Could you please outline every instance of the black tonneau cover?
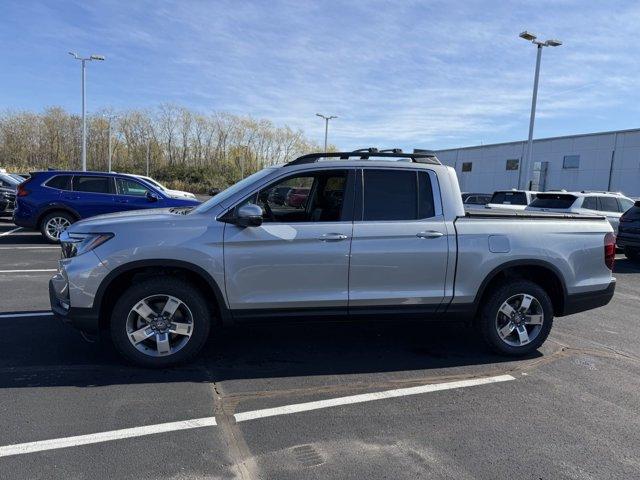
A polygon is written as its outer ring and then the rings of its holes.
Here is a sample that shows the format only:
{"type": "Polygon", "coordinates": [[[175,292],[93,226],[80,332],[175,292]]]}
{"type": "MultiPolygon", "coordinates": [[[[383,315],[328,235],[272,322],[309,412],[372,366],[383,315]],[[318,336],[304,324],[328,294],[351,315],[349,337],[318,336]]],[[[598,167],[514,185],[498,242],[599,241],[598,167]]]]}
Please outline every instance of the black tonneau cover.
{"type": "Polygon", "coordinates": [[[536,211],[529,211],[502,209],[495,209],[491,209],[467,211],[464,217],[457,218],[489,218],[512,219],[542,219],[547,220],[551,219],[580,220],[605,220],[606,217],[599,215],[554,212],[536,211]]]}

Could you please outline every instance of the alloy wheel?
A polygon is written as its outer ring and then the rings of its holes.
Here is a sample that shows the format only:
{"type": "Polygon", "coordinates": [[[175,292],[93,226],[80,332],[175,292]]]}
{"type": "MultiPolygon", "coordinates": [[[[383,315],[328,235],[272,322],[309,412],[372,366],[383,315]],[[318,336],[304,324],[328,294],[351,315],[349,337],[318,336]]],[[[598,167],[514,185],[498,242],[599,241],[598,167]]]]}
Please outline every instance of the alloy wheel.
{"type": "Polygon", "coordinates": [[[498,334],[502,341],[511,346],[523,346],[532,342],[540,333],[544,320],[544,312],[541,303],[533,296],[525,293],[521,293],[512,296],[503,302],[496,315],[495,324],[498,334]]]}
{"type": "Polygon", "coordinates": [[[67,218],[63,217],[53,217],[48,220],[46,224],[45,229],[47,236],[53,240],[58,241],[61,233],[67,229],[71,224],[71,223],[67,218]]]}
{"type": "Polygon", "coordinates": [[[153,357],[169,356],[181,350],[189,341],[193,332],[193,316],[187,305],[183,301],[173,296],[160,294],[147,297],[139,301],[131,308],[126,321],[127,336],[132,345],[143,354],[153,357]]]}

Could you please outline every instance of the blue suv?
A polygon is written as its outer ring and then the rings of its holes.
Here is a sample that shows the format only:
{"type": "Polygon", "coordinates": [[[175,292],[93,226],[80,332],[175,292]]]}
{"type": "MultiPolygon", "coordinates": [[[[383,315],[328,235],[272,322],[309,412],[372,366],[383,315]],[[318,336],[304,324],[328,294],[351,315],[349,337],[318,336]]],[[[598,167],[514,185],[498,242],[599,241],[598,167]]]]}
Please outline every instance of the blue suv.
{"type": "Polygon", "coordinates": [[[133,175],[115,173],[60,171],[33,172],[30,178],[18,187],[13,218],[15,225],[40,230],[44,238],[51,243],[57,243],[61,232],[78,220],[97,215],[115,212],[152,208],[187,207],[198,205],[198,200],[173,197],[140,178],[133,175]]]}

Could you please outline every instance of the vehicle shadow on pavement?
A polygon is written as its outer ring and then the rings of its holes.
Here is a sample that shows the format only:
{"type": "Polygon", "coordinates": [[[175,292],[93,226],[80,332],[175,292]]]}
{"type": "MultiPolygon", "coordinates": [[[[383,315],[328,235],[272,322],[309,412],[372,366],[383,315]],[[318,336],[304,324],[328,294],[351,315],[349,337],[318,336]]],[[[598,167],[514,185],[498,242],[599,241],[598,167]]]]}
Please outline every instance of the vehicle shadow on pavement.
{"type": "MultiPolygon", "coordinates": [[[[217,382],[229,380],[400,372],[411,372],[415,376],[423,376],[431,371],[455,367],[493,365],[512,360],[489,352],[473,329],[457,324],[420,324],[403,322],[370,324],[356,323],[342,324],[286,325],[228,328],[213,334],[203,352],[193,364],[164,370],[150,370],[137,368],[124,363],[108,341],[90,344],[81,339],[79,333],[50,318],[31,318],[1,319],[4,333],[0,340],[3,355],[0,361],[0,388],[73,386],[82,387],[127,384],[172,382],[217,382]],[[27,342],[17,342],[11,339],[24,338],[24,331],[34,332],[27,342]]],[[[537,352],[527,358],[535,358],[543,355],[537,352]]]]}

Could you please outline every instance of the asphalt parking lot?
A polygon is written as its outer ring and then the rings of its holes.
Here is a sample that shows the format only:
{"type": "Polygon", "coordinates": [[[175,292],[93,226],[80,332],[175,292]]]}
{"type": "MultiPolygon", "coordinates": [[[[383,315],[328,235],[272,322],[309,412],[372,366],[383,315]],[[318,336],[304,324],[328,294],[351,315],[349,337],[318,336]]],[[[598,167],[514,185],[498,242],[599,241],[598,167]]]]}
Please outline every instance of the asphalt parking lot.
{"type": "Polygon", "coordinates": [[[348,478],[557,479],[640,478],[640,409],[640,268],[618,255],[616,270],[618,285],[613,302],[601,309],[556,320],[551,336],[540,353],[516,362],[489,354],[474,332],[455,325],[376,324],[238,329],[214,333],[204,354],[192,365],[164,371],[148,371],[124,365],[107,342],[86,343],[77,332],[55,321],[48,313],[47,283],[59,256],[59,248],[45,244],[38,233],[15,229],[7,218],[0,219],[0,409],[0,479],[76,478],[197,479],[229,478],[252,479],[348,478]]]}

